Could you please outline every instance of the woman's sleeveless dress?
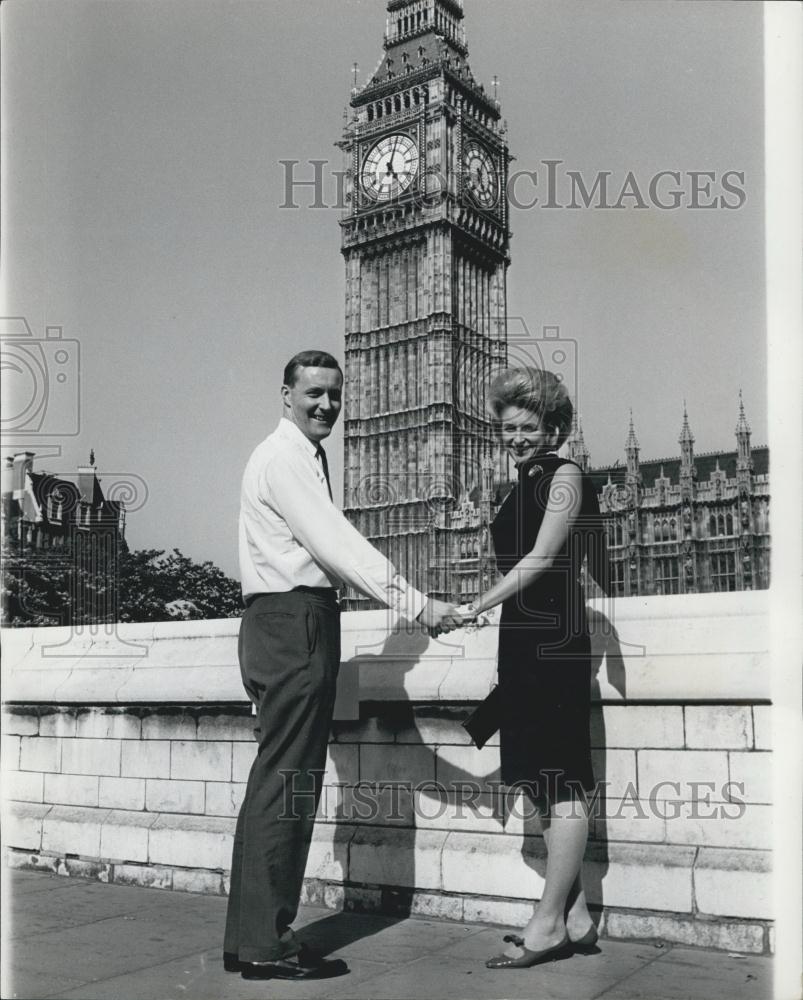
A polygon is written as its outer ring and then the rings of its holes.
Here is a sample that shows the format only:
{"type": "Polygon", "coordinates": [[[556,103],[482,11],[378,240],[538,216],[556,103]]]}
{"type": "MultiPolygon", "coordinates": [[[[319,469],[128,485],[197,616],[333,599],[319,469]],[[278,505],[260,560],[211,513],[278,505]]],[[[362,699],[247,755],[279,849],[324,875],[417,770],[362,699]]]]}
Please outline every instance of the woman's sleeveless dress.
{"type": "MultiPolygon", "coordinates": [[[[502,713],[500,732],[501,776],[506,785],[527,785],[535,799],[547,803],[568,799],[593,789],[590,743],[590,646],[580,574],[585,554],[603,530],[596,494],[590,480],[583,474],[581,512],[550,571],[503,603],[500,622],[498,668],[502,713]]],[[[504,502],[491,527],[498,569],[505,574],[533,547],[544,516],[554,472],[568,462],[553,453],[541,453],[519,467],[518,482],[504,502]]],[[[556,499],[556,507],[570,500],[566,493],[556,499]]]]}

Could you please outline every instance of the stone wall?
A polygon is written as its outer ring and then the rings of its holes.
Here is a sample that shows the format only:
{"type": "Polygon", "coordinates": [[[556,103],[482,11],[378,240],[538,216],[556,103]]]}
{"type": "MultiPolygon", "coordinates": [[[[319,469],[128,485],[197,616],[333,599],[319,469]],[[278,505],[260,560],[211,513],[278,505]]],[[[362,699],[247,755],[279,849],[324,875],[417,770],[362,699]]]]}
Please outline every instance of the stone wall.
{"type": "MultiPolygon", "coordinates": [[[[609,607],[596,606],[592,739],[599,790],[584,871],[587,888],[607,936],[669,940],[747,952],[771,951],[771,806],[769,673],[766,654],[766,593],[618,600],[613,630],[609,607]]],[[[77,635],[58,629],[20,630],[5,635],[3,743],[6,854],[11,864],[189,891],[226,892],[234,821],[254,752],[250,707],[243,699],[236,659],[236,620],[120,628],[111,633],[77,635]]],[[[305,899],[335,906],[522,924],[542,890],[545,853],[538,820],[498,786],[498,744],[475,750],[460,723],[493,682],[496,630],[429,640],[418,632],[394,632],[383,611],[345,614],[341,685],[316,833],[306,872],[305,899]]]]}

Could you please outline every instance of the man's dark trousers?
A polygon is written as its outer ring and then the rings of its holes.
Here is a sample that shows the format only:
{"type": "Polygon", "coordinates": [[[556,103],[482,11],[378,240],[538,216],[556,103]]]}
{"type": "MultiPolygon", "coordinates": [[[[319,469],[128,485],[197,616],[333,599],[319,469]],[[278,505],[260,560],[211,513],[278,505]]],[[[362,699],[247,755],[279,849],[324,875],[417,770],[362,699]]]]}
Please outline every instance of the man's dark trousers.
{"type": "Polygon", "coordinates": [[[340,656],[340,629],[339,610],[334,591],[300,589],[289,592],[262,594],[250,600],[242,620],[239,637],[239,657],[244,687],[257,708],[257,755],[251,769],[235,832],[224,950],[238,956],[241,961],[272,961],[297,953],[299,945],[289,927],[296,916],[321,787],[334,704],[340,656]]]}

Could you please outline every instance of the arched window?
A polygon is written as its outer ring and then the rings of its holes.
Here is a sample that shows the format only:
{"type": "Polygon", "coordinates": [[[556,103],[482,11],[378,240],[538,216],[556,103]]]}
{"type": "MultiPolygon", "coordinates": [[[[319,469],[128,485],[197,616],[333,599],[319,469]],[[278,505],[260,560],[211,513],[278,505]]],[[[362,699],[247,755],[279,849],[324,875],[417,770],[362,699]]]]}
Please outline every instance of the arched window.
{"type": "Polygon", "coordinates": [[[733,523],[733,517],[731,513],[728,513],[726,519],[726,534],[731,536],[734,532],[733,523]]]}
{"type": "Polygon", "coordinates": [[[672,519],[670,522],[670,537],[672,541],[677,541],[677,527],[676,520],[672,519]]]}
{"type": "Polygon", "coordinates": [[[717,525],[716,516],[712,513],[709,520],[709,535],[714,537],[717,533],[717,525]]]}
{"type": "Polygon", "coordinates": [[[657,517],[654,521],[654,541],[658,542],[662,541],[661,521],[657,517]]]}

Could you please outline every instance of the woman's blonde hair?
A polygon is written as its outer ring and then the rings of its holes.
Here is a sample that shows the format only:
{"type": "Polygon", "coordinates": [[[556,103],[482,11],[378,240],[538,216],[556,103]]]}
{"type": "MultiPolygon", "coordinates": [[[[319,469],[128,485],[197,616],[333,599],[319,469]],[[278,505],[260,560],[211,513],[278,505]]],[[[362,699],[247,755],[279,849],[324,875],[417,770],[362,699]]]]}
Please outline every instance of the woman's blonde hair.
{"type": "Polygon", "coordinates": [[[512,367],[502,371],[493,378],[489,388],[489,407],[498,421],[504,409],[510,406],[525,409],[537,415],[540,420],[546,427],[558,430],[558,439],[556,447],[560,447],[569,435],[571,429],[574,410],[566,385],[554,373],[533,367],[512,367]]]}

